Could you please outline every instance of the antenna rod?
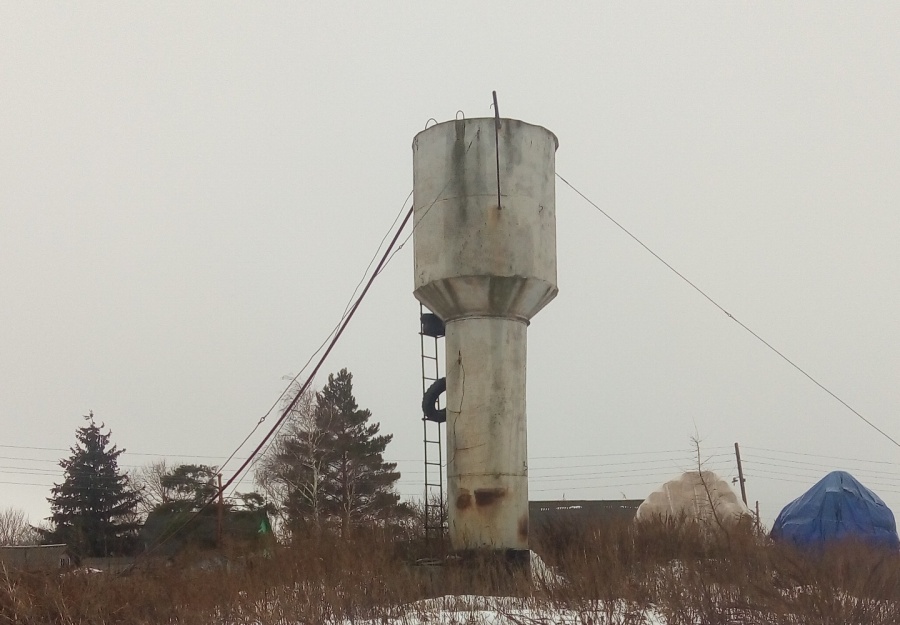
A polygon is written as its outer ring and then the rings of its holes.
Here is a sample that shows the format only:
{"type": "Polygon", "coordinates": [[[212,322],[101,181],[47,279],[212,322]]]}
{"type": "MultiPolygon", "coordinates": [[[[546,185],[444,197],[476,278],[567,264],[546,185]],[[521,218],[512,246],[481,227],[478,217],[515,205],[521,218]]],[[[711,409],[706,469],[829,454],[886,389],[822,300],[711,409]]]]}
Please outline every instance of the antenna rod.
{"type": "Polygon", "coordinates": [[[496,91],[492,91],[494,111],[495,111],[495,135],[497,182],[498,210],[502,209],[501,204],[500,174],[499,151],[499,132],[501,124],[496,91]]]}

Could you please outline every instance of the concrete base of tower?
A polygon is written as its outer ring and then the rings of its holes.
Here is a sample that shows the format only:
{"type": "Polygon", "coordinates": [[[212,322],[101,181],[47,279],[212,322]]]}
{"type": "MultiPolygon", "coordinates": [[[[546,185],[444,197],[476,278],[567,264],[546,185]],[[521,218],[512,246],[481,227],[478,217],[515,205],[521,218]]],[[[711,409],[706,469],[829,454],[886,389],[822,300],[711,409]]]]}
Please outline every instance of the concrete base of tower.
{"type": "Polygon", "coordinates": [[[526,550],[509,550],[473,550],[460,552],[445,558],[422,561],[415,564],[411,568],[424,597],[437,597],[449,595],[473,595],[516,596],[531,587],[531,552],[526,550]]]}

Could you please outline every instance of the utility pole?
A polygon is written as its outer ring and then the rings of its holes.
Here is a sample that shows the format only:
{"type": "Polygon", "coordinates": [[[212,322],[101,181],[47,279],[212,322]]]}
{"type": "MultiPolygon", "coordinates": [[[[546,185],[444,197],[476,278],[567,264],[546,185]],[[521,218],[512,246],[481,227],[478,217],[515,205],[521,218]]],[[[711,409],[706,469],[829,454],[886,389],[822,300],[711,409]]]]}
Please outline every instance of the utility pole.
{"type": "Polygon", "coordinates": [[[222,475],[217,473],[218,487],[217,523],[217,547],[221,550],[223,546],[223,526],[224,504],[222,481],[222,475]]]}
{"type": "Polygon", "coordinates": [[[745,506],[747,505],[747,498],[745,486],[745,480],[743,474],[740,452],[738,443],[736,441],[734,445],[737,465],[739,484],[740,482],[741,496],[745,506]]]}

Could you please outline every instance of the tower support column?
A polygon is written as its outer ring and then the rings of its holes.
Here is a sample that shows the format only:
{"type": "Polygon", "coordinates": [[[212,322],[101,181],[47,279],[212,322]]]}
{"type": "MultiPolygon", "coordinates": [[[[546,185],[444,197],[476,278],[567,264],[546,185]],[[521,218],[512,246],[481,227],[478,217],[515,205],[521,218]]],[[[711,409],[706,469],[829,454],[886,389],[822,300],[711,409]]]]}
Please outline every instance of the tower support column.
{"type": "Polygon", "coordinates": [[[447,397],[452,398],[447,408],[448,497],[449,532],[452,549],[463,551],[481,549],[528,551],[528,501],[526,411],[526,321],[495,317],[468,317],[449,322],[446,327],[447,397]]]}

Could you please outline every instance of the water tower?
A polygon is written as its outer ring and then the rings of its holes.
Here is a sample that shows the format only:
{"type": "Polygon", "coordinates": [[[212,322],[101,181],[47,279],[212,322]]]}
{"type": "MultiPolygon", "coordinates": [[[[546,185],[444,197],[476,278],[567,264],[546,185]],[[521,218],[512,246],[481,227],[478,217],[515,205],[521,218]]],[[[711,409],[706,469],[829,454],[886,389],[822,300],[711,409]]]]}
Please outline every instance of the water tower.
{"type": "Polygon", "coordinates": [[[477,118],[435,124],[417,135],[413,141],[415,297],[445,322],[446,384],[446,444],[449,535],[452,549],[459,552],[497,551],[519,560],[528,556],[528,477],[526,423],[526,332],[531,318],[556,296],[555,152],[559,142],[548,129],[511,119],[477,118]]]}

